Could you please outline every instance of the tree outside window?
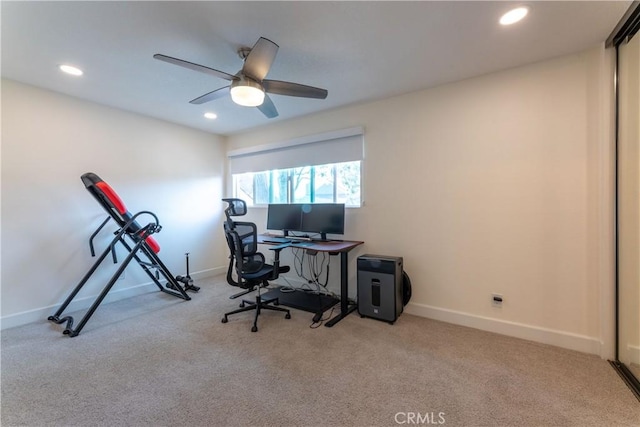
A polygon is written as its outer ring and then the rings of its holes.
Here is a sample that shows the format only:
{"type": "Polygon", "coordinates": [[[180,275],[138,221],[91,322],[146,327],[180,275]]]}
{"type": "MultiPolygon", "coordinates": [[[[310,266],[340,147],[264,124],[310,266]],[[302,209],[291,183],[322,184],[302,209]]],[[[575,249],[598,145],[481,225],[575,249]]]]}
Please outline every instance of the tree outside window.
{"type": "Polygon", "coordinates": [[[233,174],[233,185],[234,197],[242,198],[250,205],[265,205],[271,203],[345,203],[346,206],[357,207],[361,206],[361,174],[360,161],[353,161],[340,163],[274,170],[254,173],[233,174]]]}

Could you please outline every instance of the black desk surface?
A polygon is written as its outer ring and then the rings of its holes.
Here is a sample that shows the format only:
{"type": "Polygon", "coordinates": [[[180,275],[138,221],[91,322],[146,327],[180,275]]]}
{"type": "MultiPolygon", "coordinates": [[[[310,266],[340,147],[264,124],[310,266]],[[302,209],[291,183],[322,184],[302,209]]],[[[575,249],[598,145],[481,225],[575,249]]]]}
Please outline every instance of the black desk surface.
{"type": "MultiPolygon", "coordinates": [[[[321,252],[330,252],[334,253],[341,252],[347,252],[355,247],[364,243],[361,241],[334,240],[326,241],[307,241],[303,240],[301,241],[291,241],[290,246],[294,248],[297,248],[313,250],[321,252]]],[[[258,234],[258,244],[278,244],[267,241],[274,238],[272,236],[262,234],[258,234]]]]}

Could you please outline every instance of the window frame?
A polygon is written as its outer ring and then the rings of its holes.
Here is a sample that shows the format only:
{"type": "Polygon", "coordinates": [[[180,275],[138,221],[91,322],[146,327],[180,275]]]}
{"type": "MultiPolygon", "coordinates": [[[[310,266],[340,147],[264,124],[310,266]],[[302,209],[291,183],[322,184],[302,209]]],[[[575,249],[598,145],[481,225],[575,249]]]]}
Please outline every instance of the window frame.
{"type": "Polygon", "coordinates": [[[292,168],[277,169],[255,172],[246,172],[235,174],[231,174],[231,184],[233,197],[238,197],[239,186],[236,177],[245,174],[253,174],[252,181],[252,193],[251,203],[247,203],[248,208],[256,207],[261,208],[267,207],[269,203],[281,203],[274,200],[274,192],[276,177],[278,172],[287,171],[286,198],[286,204],[297,203],[345,203],[345,208],[359,208],[364,205],[364,201],[362,191],[363,169],[363,160],[352,160],[354,161],[338,162],[321,165],[314,165],[300,166],[292,168]],[[358,204],[349,204],[345,201],[338,200],[338,165],[347,163],[358,163],[358,179],[359,191],[358,204]],[[331,166],[330,172],[332,191],[332,201],[317,201],[315,184],[316,178],[316,169],[322,167],[331,166]],[[309,189],[308,193],[309,201],[295,200],[294,175],[296,169],[302,169],[309,168],[309,189]],[[266,179],[268,187],[267,192],[268,201],[265,203],[256,203],[259,182],[258,184],[259,175],[265,173],[267,175],[266,179]]]}

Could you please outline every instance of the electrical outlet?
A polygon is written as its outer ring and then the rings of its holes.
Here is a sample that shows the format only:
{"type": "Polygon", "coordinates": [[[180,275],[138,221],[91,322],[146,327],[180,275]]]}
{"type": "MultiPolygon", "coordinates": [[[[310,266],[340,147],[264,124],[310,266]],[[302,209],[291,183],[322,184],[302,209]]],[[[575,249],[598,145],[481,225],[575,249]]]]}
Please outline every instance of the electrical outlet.
{"type": "Polygon", "coordinates": [[[492,295],[492,305],[495,307],[502,307],[503,300],[503,296],[501,294],[497,294],[495,293],[493,294],[492,295]]]}

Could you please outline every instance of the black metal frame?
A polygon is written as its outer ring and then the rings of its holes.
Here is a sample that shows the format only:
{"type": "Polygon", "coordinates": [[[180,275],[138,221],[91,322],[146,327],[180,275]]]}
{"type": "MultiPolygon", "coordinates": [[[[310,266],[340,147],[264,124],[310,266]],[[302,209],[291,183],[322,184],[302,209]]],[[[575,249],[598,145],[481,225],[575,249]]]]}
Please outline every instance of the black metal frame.
{"type": "Polygon", "coordinates": [[[178,275],[175,278],[175,280],[183,284],[185,291],[191,291],[198,292],[201,288],[195,285],[194,286],[194,282],[190,275],[189,262],[189,253],[185,253],[186,271],[186,276],[178,275]]]}
{"type": "Polygon", "coordinates": [[[640,401],[640,382],[629,369],[625,364],[624,364],[617,359],[613,361],[609,361],[610,365],[614,368],[621,378],[627,385],[631,390],[637,399],[640,401]]]}
{"type": "MultiPolygon", "coordinates": [[[[93,265],[70,294],[54,315],[48,317],[49,320],[59,324],[66,323],[63,334],[73,337],[78,335],[131,261],[135,260],[161,291],[170,295],[186,300],[191,299],[183,288],[171,274],[168,269],[153,250],[149,246],[146,240],[151,235],[160,231],[162,227],[159,223],[157,216],[150,211],[141,211],[131,217],[120,229],[115,232],[115,236],[93,265]],[[60,317],[82,288],[106,258],[108,254],[112,253],[113,262],[117,263],[115,247],[118,242],[127,250],[128,255],[117,270],[111,277],[98,296],[74,329],[74,320],[72,316],[60,317]],[[133,234],[129,231],[136,218],[144,214],[152,216],[153,221],[133,234]],[[161,284],[159,280],[160,274],[167,280],[166,287],[161,284]],[[149,261],[144,261],[138,254],[144,255],[149,261]],[[133,242],[133,246],[124,239],[128,238],[133,242]],[[155,269],[156,275],[152,274],[151,269],[155,269]]],[[[89,242],[91,254],[95,256],[93,240],[112,217],[107,217],[91,236],[89,242]]]]}

